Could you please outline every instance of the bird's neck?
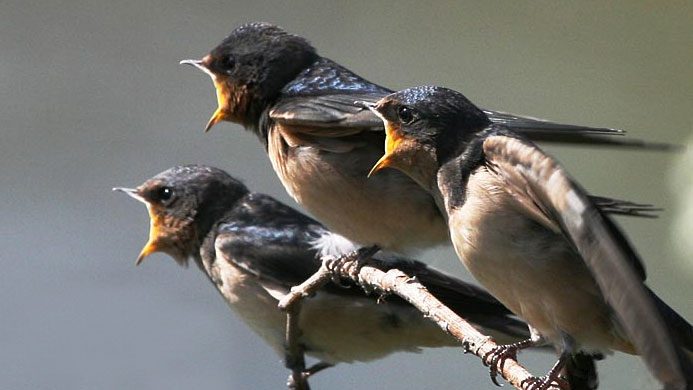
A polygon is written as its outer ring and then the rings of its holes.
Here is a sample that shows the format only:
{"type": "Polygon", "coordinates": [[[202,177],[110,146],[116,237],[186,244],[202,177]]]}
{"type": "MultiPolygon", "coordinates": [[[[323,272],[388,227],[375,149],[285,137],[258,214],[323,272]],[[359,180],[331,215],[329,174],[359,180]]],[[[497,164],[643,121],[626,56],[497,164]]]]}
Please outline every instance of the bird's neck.
{"type": "Polygon", "coordinates": [[[440,167],[437,172],[436,177],[436,189],[430,192],[435,196],[437,192],[438,196],[436,200],[439,207],[444,206],[443,210],[451,211],[450,210],[462,206],[466,199],[466,187],[470,174],[483,163],[483,137],[474,137],[456,150],[462,150],[452,154],[439,156],[440,167]]]}

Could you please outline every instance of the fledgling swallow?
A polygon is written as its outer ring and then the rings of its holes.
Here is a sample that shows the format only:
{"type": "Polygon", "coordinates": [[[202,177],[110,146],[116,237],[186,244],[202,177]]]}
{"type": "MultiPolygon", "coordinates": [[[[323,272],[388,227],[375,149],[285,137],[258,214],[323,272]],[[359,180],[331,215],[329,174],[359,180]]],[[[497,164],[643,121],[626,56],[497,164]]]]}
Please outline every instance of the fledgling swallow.
{"type": "MultiPolygon", "coordinates": [[[[266,195],[250,192],[243,184],[220,169],[197,165],[173,167],[153,177],[134,189],[115,188],[146,204],[151,221],[149,239],[137,260],[137,265],[154,252],[168,253],[179,265],[187,265],[191,259],[208,277],[232,309],[260,336],[280,354],[284,354],[286,314],[277,307],[278,301],[287,294],[292,286],[299,284],[319,269],[322,256],[337,256],[356,249],[356,245],[345,238],[330,231],[316,221],[266,195]]],[[[417,352],[426,347],[454,346],[459,344],[413,307],[397,297],[388,297],[384,303],[378,303],[378,297],[368,296],[359,288],[343,281],[354,288],[346,288],[330,283],[314,297],[303,302],[300,317],[301,343],[307,354],[322,360],[326,366],[342,362],[370,361],[398,351],[417,352]]],[[[489,334],[507,342],[528,337],[526,324],[518,320],[499,302],[481,289],[435,270],[418,261],[383,254],[374,257],[374,264],[386,269],[396,268],[415,278],[447,306],[489,334]]],[[[586,360],[585,364],[588,369],[592,360],[586,360]]]]}
{"type": "Polygon", "coordinates": [[[447,220],[453,245],[460,259],[477,280],[512,311],[529,323],[533,336],[531,341],[496,350],[498,360],[514,355],[521,346],[534,345],[543,338],[559,348],[560,358],[546,377],[533,379],[530,388],[545,388],[558,380],[557,371],[574,351],[620,351],[641,356],[653,374],[668,389],[689,389],[693,386],[691,358],[693,349],[693,327],[663,302],[644,284],[645,270],[634,249],[613,221],[601,211],[587,193],[556,161],[521,134],[505,126],[493,123],[484,112],[459,93],[445,88],[428,86],[408,89],[386,96],[370,108],[383,120],[386,134],[385,153],[372,169],[371,175],[389,166],[405,173],[433,196],[447,220]]]}
{"type": "MultiPolygon", "coordinates": [[[[356,99],[372,103],[393,91],[368,81],[329,59],[320,56],[305,38],[290,34],[278,27],[267,23],[251,23],[238,27],[203,59],[180,61],[200,69],[211,77],[216,90],[218,107],[206,126],[206,130],[223,120],[240,124],[257,135],[265,146],[273,167],[287,191],[296,201],[330,229],[362,245],[375,245],[390,250],[403,252],[449,243],[443,218],[430,196],[406,176],[396,171],[385,172],[370,180],[366,180],[366,174],[379,157],[385,136],[381,121],[368,110],[353,104],[356,99]]],[[[559,124],[490,110],[485,110],[491,120],[509,126],[536,140],[560,142],[634,146],[645,146],[641,142],[602,136],[623,133],[618,130],[559,124]]]]}

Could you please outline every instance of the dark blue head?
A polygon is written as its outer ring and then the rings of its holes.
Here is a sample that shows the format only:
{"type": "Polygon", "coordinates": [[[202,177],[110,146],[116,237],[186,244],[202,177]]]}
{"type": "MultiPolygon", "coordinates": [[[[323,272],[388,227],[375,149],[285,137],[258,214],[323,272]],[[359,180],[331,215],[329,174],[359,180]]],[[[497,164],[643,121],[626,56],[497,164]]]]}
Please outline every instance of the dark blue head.
{"type": "Polygon", "coordinates": [[[125,188],[115,188],[146,204],[150,217],[150,231],[149,240],[138,257],[137,264],[141,263],[145,257],[155,252],[163,252],[169,254],[180,264],[186,264],[196,245],[207,234],[213,223],[221,217],[249,192],[243,184],[220,169],[199,165],[186,165],[171,168],[149,179],[135,189],[125,188]]]}
{"type": "Polygon", "coordinates": [[[483,111],[478,108],[460,93],[450,89],[434,86],[420,86],[396,92],[383,98],[370,108],[384,121],[386,132],[385,154],[372,169],[371,174],[385,167],[392,167],[403,171],[425,187],[430,185],[431,176],[440,164],[460,152],[475,134],[489,126],[491,122],[483,111]]]}
{"type": "Polygon", "coordinates": [[[255,22],[243,25],[237,28],[207,55],[200,60],[185,60],[180,62],[195,66],[211,76],[217,92],[218,108],[208,123],[206,131],[223,119],[251,127],[255,124],[262,110],[278,95],[282,88],[318,58],[314,48],[304,38],[288,33],[279,27],[268,23],[255,22]]]}

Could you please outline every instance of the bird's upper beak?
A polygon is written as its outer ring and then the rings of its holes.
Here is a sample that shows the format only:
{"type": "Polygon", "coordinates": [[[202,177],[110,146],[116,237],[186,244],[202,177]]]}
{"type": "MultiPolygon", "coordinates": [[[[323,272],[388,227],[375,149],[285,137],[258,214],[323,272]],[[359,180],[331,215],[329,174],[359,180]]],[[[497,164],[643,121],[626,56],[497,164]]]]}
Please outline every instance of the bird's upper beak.
{"type": "Polygon", "coordinates": [[[178,63],[192,66],[198,69],[207,74],[214,79],[215,75],[211,72],[207,65],[208,60],[207,62],[208,57],[204,57],[203,59],[198,60],[192,59],[188,59],[182,60],[178,63]]]}
{"type": "Polygon", "coordinates": [[[123,187],[115,187],[111,189],[114,191],[121,192],[122,192],[135,199],[141,202],[146,204],[147,203],[145,199],[141,196],[138,189],[129,188],[123,187]]]}
{"type": "Polygon", "coordinates": [[[149,211],[150,217],[150,232],[148,241],[138,256],[136,261],[136,265],[140,265],[147,256],[159,250],[157,242],[158,235],[158,227],[152,215],[149,202],[140,194],[138,189],[120,187],[116,187],[112,189],[115,191],[122,192],[146,205],[149,211]]]}

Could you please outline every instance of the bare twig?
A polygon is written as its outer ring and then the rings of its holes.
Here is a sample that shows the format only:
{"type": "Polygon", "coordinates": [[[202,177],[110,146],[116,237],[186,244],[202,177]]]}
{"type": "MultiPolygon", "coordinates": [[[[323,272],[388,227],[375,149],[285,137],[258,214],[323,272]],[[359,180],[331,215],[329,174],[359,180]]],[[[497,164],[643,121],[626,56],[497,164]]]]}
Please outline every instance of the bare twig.
{"type": "MultiPolygon", "coordinates": [[[[293,288],[290,293],[279,304],[281,309],[290,310],[303,298],[312,294],[334,277],[350,279],[367,291],[374,291],[386,294],[395,294],[410,303],[438,325],[443,330],[461,342],[466,351],[479,357],[486,366],[490,363],[485,360],[497,345],[489,336],[485,336],[428,292],[426,288],[413,278],[396,269],[391,269],[385,272],[377,268],[377,263],[373,262],[355,269],[354,262],[346,262],[339,264],[335,267],[328,266],[324,260],[321,268],[305,282],[293,288]]],[[[534,376],[510,356],[497,366],[498,373],[515,388],[523,390],[534,376]]]]}
{"type": "Polygon", "coordinates": [[[368,260],[380,250],[378,246],[362,247],[354,252],[337,259],[331,258],[323,258],[322,264],[318,271],[301,284],[292,288],[290,292],[285,297],[280,300],[278,307],[282,310],[287,311],[298,301],[315,293],[323,286],[331,280],[337,279],[341,277],[351,279],[356,282],[358,270],[363,262],[368,260]]]}
{"type": "Polygon", "coordinates": [[[313,294],[332,279],[332,270],[331,272],[324,261],[323,264],[315,274],[311,275],[311,277],[301,284],[292,288],[288,294],[279,301],[278,306],[280,309],[285,311],[290,312],[294,306],[296,306],[300,300],[313,294]]]}
{"type": "Polygon", "coordinates": [[[308,377],[332,365],[328,363],[321,362],[306,370],[304,352],[299,340],[301,331],[299,325],[300,312],[302,299],[313,294],[331,280],[342,277],[356,278],[359,265],[379,251],[377,246],[363,248],[337,259],[323,259],[321,266],[317,272],[299,286],[295,286],[278,304],[279,308],[287,312],[286,334],[285,339],[285,366],[290,369],[291,373],[287,381],[287,387],[291,390],[309,390],[308,377]]]}
{"type": "MultiPolygon", "coordinates": [[[[396,294],[414,306],[446,332],[454,337],[462,343],[466,351],[474,354],[483,360],[497,345],[489,336],[485,336],[429,293],[425,287],[401,271],[394,269],[385,272],[371,265],[367,265],[360,269],[356,283],[367,289],[396,294]]],[[[523,389],[522,384],[534,376],[523,367],[513,358],[508,358],[498,368],[499,374],[517,389],[523,389]]]]}
{"type": "MultiPolygon", "coordinates": [[[[352,261],[335,261],[331,259],[324,259],[319,270],[303,283],[291,289],[290,293],[279,302],[280,309],[287,311],[287,360],[287,367],[292,368],[292,377],[300,376],[305,386],[308,386],[305,373],[305,365],[298,341],[298,317],[301,299],[310,296],[331,280],[342,278],[351,280],[369,292],[375,291],[387,294],[396,294],[414,306],[446,332],[461,342],[466,351],[480,357],[486,366],[490,363],[485,360],[498,345],[489,337],[482,334],[466,321],[460,317],[428,292],[426,288],[413,278],[396,269],[392,269],[385,272],[379,269],[376,264],[363,265],[363,260],[369,258],[379,250],[376,246],[371,248],[363,248],[349,257],[352,261]],[[289,366],[289,355],[293,360],[298,352],[301,361],[289,366]]],[[[535,377],[522,366],[514,358],[510,357],[499,362],[497,369],[499,374],[517,389],[523,390],[523,385],[535,377]]]]}

